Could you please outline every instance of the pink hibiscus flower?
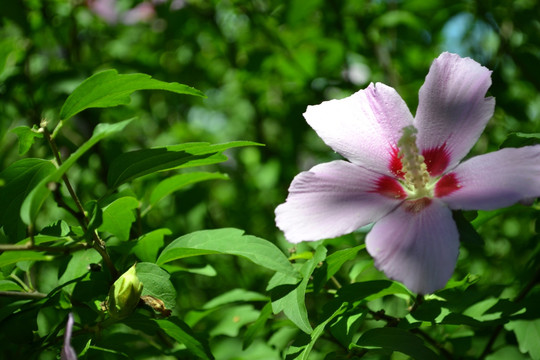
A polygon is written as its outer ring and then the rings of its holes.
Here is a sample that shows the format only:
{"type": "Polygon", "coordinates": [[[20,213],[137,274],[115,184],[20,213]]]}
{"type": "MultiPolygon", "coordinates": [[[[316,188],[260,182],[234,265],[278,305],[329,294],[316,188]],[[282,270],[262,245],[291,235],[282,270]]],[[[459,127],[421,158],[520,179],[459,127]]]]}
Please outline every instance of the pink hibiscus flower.
{"type": "Polygon", "coordinates": [[[373,84],[345,99],[327,101],[315,106],[309,106],[304,116],[309,124],[326,143],[350,162],[340,160],[318,165],[296,176],[291,185],[286,202],[276,208],[276,223],[290,242],[312,241],[335,237],[352,232],[365,225],[376,222],[366,238],[366,248],[375,261],[375,266],[390,278],[401,282],[414,292],[424,294],[443,288],[453,273],[459,252],[459,234],[451,210],[490,210],[511,205],[523,199],[540,196],[540,145],[520,148],[508,148],[475,157],[460,163],[478,139],[494,111],[495,99],[484,96],[491,84],[490,71],[473,60],[444,52],[433,63],[419,94],[419,105],[414,119],[403,100],[394,89],[381,83],[373,84]]]}

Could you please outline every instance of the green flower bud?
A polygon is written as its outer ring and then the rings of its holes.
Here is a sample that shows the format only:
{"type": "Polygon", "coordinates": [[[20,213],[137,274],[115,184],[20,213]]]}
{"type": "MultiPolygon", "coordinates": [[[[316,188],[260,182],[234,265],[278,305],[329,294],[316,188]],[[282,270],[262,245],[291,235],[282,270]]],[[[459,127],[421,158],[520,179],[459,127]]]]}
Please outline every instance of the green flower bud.
{"type": "Polygon", "coordinates": [[[136,274],[136,268],[134,264],[129,270],[124,273],[121,277],[117,279],[110,289],[107,302],[107,308],[109,313],[112,318],[121,319],[126,317],[131,314],[139,302],[143,288],[143,285],[138,278],[136,274]]]}

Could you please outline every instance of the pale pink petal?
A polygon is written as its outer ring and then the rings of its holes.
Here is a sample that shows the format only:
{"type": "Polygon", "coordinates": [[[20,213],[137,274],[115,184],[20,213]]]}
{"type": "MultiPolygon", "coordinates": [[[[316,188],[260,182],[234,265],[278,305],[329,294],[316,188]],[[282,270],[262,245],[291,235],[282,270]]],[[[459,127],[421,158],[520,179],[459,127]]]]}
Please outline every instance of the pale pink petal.
{"type": "MultiPolygon", "coordinates": [[[[334,161],[329,163],[317,165],[309,171],[303,172],[296,176],[289,189],[289,195],[286,202],[276,208],[276,224],[285,234],[286,239],[293,243],[331,238],[349,233],[380,218],[388,213],[401,203],[399,188],[396,196],[381,195],[379,182],[381,175],[346,161],[334,161]]],[[[385,182],[382,191],[392,189],[385,182]]],[[[395,181],[395,187],[400,186],[395,181]]]]}
{"type": "Polygon", "coordinates": [[[155,8],[154,8],[153,4],[146,2],[142,2],[133,8],[123,14],[122,15],[122,22],[128,25],[137,23],[142,22],[146,22],[152,19],[156,14],[155,8]]]}
{"type": "Polygon", "coordinates": [[[459,237],[456,225],[452,217],[450,209],[437,199],[425,199],[418,200],[414,203],[406,201],[394,211],[377,222],[365,239],[367,250],[375,260],[375,266],[382,271],[390,278],[401,282],[414,292],[421,294],[431,293],[444,287],[454,271],[459,251],[459,237]]]}
{"type": "Polygon", "coordinates": [[[414,123],[418,130],[417,144],[421,152],[427,153],[426,162],[429,169],[431,160],[436,164],[434,171],[429,172],[434,176],[439,175],[445,170],[454,166],[468,153],[479,137],[493,114],[495,102],[494,98],[485,98],[486,93],[491,84],[491,71],[469,58],[462,58],[455,54],[443,53],[433,62],[425,81],[419,92],[419,103],[414,123]]]}
{"type": "Polygon", "coordinates": [[[88,0],[87,2],[89,9],[108,23],[113,24],[117,22],[118,18],[118,11],[116,7],[116,0],[88,0]]]}
{"type": "Polygon", "coordinates": [[[458,189],[440,198],[453,209],[460,209],[491,210],[511,205],[521,200],[540,196],[540,145],[520,148],[507,148],[494,152],[474,157],[457,166],[451,173],[457,179],[458,189]]]}
{"type": "Polygon", "coordinates": [[[73,314],[69,313],[64,336],[64,343],[61,352],[61,360],[77,360],[77,356],[75,351],[71,345],[72,330],[74,322],[73,314]]]}
{"type": "Polygon", "coordinates": [[[412,116],[404,101],[394,89],[380,83],[375,84],[371,83],[365,90],[359,91],[349,97],[339,100],[326,101],[319,105],[309,106],[304,116],[309,124],[325,142],[330,147],[352,162],[364,166],[381,173],[389,175],[392,171],[392,162],[397,154],[396,145],[402,134],[400,129],[412,124],[412,116]]]}

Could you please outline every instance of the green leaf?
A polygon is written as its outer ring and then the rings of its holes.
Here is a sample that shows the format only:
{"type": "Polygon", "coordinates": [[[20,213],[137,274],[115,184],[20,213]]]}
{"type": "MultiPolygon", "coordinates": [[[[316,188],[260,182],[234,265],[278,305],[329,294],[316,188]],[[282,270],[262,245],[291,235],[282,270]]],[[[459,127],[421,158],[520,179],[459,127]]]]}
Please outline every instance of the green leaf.
{"type": "Polygon", "coordinates": [[[10,252],[5,252],[0,255],[0,267],[8,265],[15,264],[21,261],[49,261],[55,258],[53,257],[55,256],[47,255],[41,252],[29,251],[14,251],[10,252]]]}
{"type": "Polygon", "coordinates": [[[221,153],[229,148],[249,146],[261,145],[257,143],[246,141],[237,141],[221,144],[197,143],[188,143],[177,145],[149,149],[145,149],[124,153],[114,159],[110,166],[108,174],[108,183],[111,188],[115,188],[124,183],[139,177],[157,172],[180,168],[208,165],[226,161],[227,157],[221,153]]]}
{"type": "Polygon", "coordinates": [[[143,286],[142,296],[149,295],[161,300],[162,300],[166,308],[172,310],[176,305],[176,290],[171,282],[169,273],[152,263],[146,262],[136,264],[136,274],[143,286]]]}
{"type": "Polygon", "coordinates": [[[24,291],[23,288],[16,283],[12,281],[8,280],[0,280],[0,291],[24,291]]]}
{"type": "Polygon", "coordinates": [[[286,276],[286,274],[279,273],[275,274],[271,280],[267,290],[271,290],[272,308],[275,315],[282,311],[289,319],[305,333],[310,334],[313,330],[309,322],[305,301],[305,295],[308,283],[312,274],[320,262],[324,260],[326,256],[326,248],[321,245],[316,250],[313,258],[305,262],[301,267],[300,272],[303,278],[299,284],[295,285],[291,278],[286,276]]]}
{"type": "Polygon", "coordinates": [[[259,317],[251,325],[247,327],[246,331],[243,337],[243,350],[250,346],[258,332],[264,329],[265,325],[267,321],[270,317],[272,313],[272,306],[270,301],[263,308],[260,312],[259,317]]]}
{"type": "Polygon", "coordinates": [[[60,111],[60,118],[65,121],[78,113],[88,108],[100,108],[111,107],[130,103],[130,95],[137,90],[164,90],[180,94],[184,94],[205,97],[204,94],[197,90],[188,86],[174,82],[169,83],[153,79],[149,75],[143,74],[118,74],[116,70],[110,69],[93,75],[80,84],[67,99],[60,111]]]}
{"type": "Polygon", "coordinates": [[[51,182],[58,182],[68,169],[71,168],[80,157],[94,145],[105,137],[121,131],[133,120],[129,119],[118,123],[110,124],[101,123],[97,125],[91,138],[86,142],[74,153],[55,171],[51,173],[39,182],[28,195],[22,204],[20,211],[21,218],[26,224],[30,225],[35,219],[41,207],[51,191],[47,188],[47,184],[51,182]]]}
{"type": "Polygon", "coordinates": [[[414,359],[433,360],[441,359],[438,355],[425,345],[422,339],[403,329],[392,327],[387,327],[383,328],[376,328],[368,330],[359,339],[355,346],[368,349],[379,348],[394,351],[398,351],[411,357],[414,359]]]}
{"type": "Polygon", "coordinates": [[[217,307],[236,302],[264,301],[269,301],[268,297],[264,295],[257,292],[250,291],[242,289],[234,289],[214,298],[208,302],[203,306],[203,309],[209,309],[217,307]]]}
{"type": "Polygon", "coordinates": [[[165,197],[170,194],[183,188],[188,185],[203,181],[217,179],[226,180],[230,179],[227,175],[219,173],[201,172],[192,172],[190,173],[180,174],[168,178],[160,182],[153,190],[150,197],[150,203],[152,206],[165,197]]]}
{"type": "Polygon", "coordinates": [[[346,308],[346,304],[342,303],[340,307],[323,321],[317,325],[313,331],[310,335],[309,341],[307,341],[301,337],[290,347],[288,353],[293,354],[295,359],[304,360],[309,360],[311,351],[319,337],[323,334],[326,327],[333,319],[340,315],[344,312],[346,308]]]}
{"type": "Polygon", "coordinates": [[[175,317],[170,317],[172,318],[159,320],[159,318],[153,321],[168,335],[180,343],[184,344],[189,351],[200,359],[210,360],[214,358],[207,344],[203,344],[199,339],[197,339],[192,330],[188,325],[181,320],[175,317]]]}
{"type": "Polygon", "coordinates": [[[32,128],[25,126],[16,127],[10,131],[17,135],[19,142],[19,154],[22,155],[26,153],[34,143],[35,138],[43,138],[43,134],[39,132],[37,127],[35,124],[32,128]]]}
{"type": "Polygon", "coordinates": [[[30,192],[42,181],[55,171],[56,167],[50,161],[39,159],[30,158],[17,161],[5,169],[0,173],[0,177],[4,182],[4,186],[0,187],[0,199],[2,199],[2,206],[0,206],[0,223],[9,237],[15,240],[23,239],[26,235],[25,227],[20,220],[19,215],[23,202],[30,192]]]}
{"type": "MultiPolygon", "coordinates": [[[[82,276],[90,271],[90,264],[95,263],[99,263],[102,259],[100,254],[94,249],[88,249],[86,250],[78,251],[72,254],[71,258],[64,272],[57,282],[60,284],[64,284],[82,276]]],[[[76,284],[72,283],[64,287],[64,289],[67,293],[71,294],[76,284]]]]}
{"type": "Polygon", "coordinates": [[[343,286],[343,287],[338,290],[337,295],[342,301],[346,301],[351,303],[362,300],[368,301],[377,299],[387,295],[400,294],[412,295],[408,289],[400,283],[387,280],[373,280],[371,281],[359,282],[343,286]]]}
{"type": "Polygon", "coordinates": [[[360,245],[355,247],[341,250],[335,252],[327,257],[325,261],[327,265],[326,276],[326,280],[328,280],[342,267],[344,263],[355,258],[359,251],[365,248],[365,245],[360,245]]]}
{"type": "Polygon", "coordinates": [[[143,235],[138,239],[136,244],[133,248],[132,251],[141,261],[152,262],[156,261],[159,250],[164,244],[164,237],[167,235],[171,235],[172,233],[169,229],[164,228],[155,230],[143,235]]]}
{"type": "Polygon", "coordinates": [[[222,309],[218,312],[214,313],[218,319],[218,323],[213,326],[209,333],[212,338],[221,335],[232,337],[238,337],[240,329],[249,323],[255,322],[261,313],[251,305],[245,304],[222,309]]]}
{"type": "Polygon", "coordinates": [[[159,265],[175,260],[188,257],[212,254],[225,254],[242,256],[258,265],[265,267],[272,270],[286,274],[291,277],[296,278],[299,276],[297,272],[281,251],[269,241],[249,235],[244,235],[242,230],[231,228],[223,228],[225,229],[207,230],[194,232],[181,237],[175,240],[162,251],[157,261],[159,265]]]}
{"type": "Polygon", "coordinates": [[[103,216],[102,214],[103,221],[99,229],[101,231],[106,231],[114,235],[119,239],[124,241],[129,239],[129,236],[131,225],[136,219],[133,209],[134,210],[140,205],[137,199],[133,197],[123,197],[114,201],[103,209],[103,216]]]}
{"type": "Polygon", "coordinates": [[[531,134],[525,133],[516,132],[508,135],[507,137],[500,146],[500,148],[506,148],[511,147],[515,148],[520,147],[540,144],[540,133],[529,133],[531,134]]]}

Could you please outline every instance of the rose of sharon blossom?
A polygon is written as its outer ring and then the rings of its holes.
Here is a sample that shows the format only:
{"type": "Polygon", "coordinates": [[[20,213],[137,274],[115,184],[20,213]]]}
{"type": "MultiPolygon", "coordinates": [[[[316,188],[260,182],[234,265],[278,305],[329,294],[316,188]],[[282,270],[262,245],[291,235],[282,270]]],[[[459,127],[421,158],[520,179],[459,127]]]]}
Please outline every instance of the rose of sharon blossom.
{"type": "Polygon", "coordinates": [[[328,101],[308,108],[304,115],[308,123],[329,146],[350,161],[340,160],[318,165],[296,176],[290,187],[287,201],[276,208],[276,222],[288,241],[295,243],[335,237],[352,232],[362,226],[376,222],[366,238],[366,248],[375,260],[375,266],[390,278],[401,282],[414,292],[424,294],[443,288],[453,273],[459,252],[459,234],[451,213],[453,209],[474,210],[491,210],[511,205],[523,199],[540,196],[540,146],[504,149],[475,157],[460,163],[480,136],[494,110],[495,100],[484,96],[491,84],[490,71],[473,60],[444,52],[433,63],[419,94],[419,105],[414,119],[404,102],[394,89],[381,83],[373,84],[345,99],[328,101]]]}

